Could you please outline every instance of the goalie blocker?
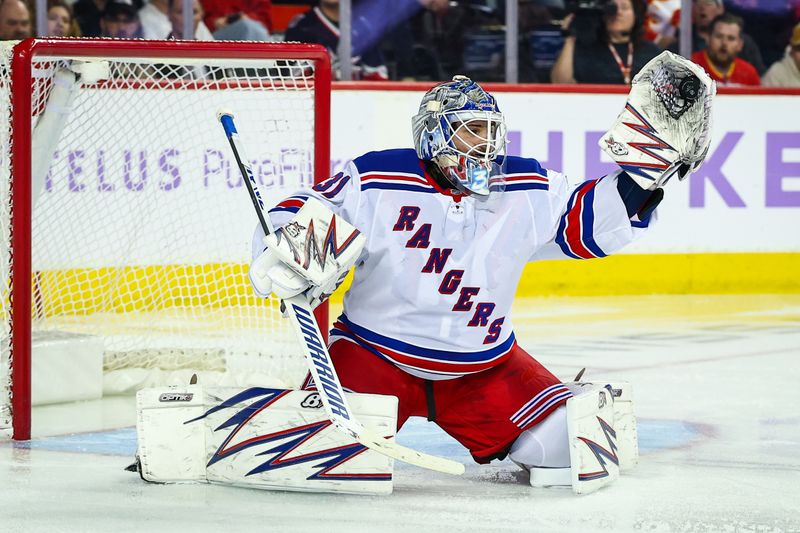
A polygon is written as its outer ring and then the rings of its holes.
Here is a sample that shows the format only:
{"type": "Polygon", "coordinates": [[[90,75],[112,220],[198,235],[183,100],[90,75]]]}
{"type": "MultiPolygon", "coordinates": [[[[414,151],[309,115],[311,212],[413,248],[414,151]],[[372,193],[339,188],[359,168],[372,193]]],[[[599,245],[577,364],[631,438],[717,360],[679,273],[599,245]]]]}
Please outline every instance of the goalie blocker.
{"type": "MultiPolygon", "coordinates": [[[[263,489],[370,494],[388,494],[392,492],[393,459],[366,447],[335,428],[325,413],[319,394],[315,392],[264,388],[206,388],[196,385],[142,389],[137,395],[138,470],[143,480],[162,483],[207,482],[263,489]]],[[[347,400],[366,428],[385,438],[393,439],[396,427],[397,401],[396,397],[364,394],[349,394],[347,400]]]]}
{"type": "Polygon", "coordinates": [[[264,238],[265,250],[253,260],[248,274],[255,292],[261,297],[266,297],[273,293],[278,299],[288,299],[305,292],[311,308],[315,307],[336,290],[358,258],[365,243],[365,237],[355,227],[313,198],[309,198],[293,219],[264,238]]]}

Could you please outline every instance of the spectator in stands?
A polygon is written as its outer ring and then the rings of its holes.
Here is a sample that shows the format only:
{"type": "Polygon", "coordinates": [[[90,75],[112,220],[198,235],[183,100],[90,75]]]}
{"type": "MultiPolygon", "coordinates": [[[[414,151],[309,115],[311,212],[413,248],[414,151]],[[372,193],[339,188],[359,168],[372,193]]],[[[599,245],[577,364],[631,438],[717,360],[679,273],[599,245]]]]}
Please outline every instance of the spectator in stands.
{"type": "Polygon", "coordinates": [[[60,37],[78,37],[81,35],[80,30],[74,17],[71,5],[64,0],[49,0],[47,6],[48,6],[47,17],[47,36],[60,37]]]}
{"type": "MultiPolygon", "coordinates": [[[[725,13],[725,8],[722,0],[694,0],[692,6],[692,21],[693,25],[692,52],[703,50],[708,46],[711,30],[711,23],[719,16],[725,13]]],[[[763,73],[766,69],[758,46],[750,35],[742,33],[741,37],[743,44],[743,48],[739,55],[739,57],[754,66],[759,73],[763,73]]],[[[676,39],[670,46],[670,50],[677,53],[679,45],[679,38],[676,34],[676,39]]]]}
{"type": "Polygon", "coordinates": [[[677,29],[679,22],[681,4],[680,0],[647,0],[647,12],[644,37],[648,40],[653,42],[661,48],[666,48],[674,42],[677,29]]]}
{"type": "Polygon", "coordinates": [[[762,83],[764,86],[775,87],[791,87],[800,88],[800,22],[794,28],[790,41],[783,58],[771,66],[764,76],[762,83]]]}
{"type": "MultiPolygon", "coordinates": [[[[184,27],[184,2],[181,0],[169,0],[168,5],[168,15],[171,25],[171,31],[167,38],[170,39],[184,39],[183,31],[184,27]]],[[[207,29],[203,21],[204,12],[199,0],[193,0],[192,5],[193,28],[194,40],[201,40],[198,35],[201,23],[207,29]]],[[[213,36],[208,40],[213,40],[213,36]]]]}
{"type": "MultiPolygon", "coordinates": [[[[72,12],[80,30],[81,35],[89,37],[98,37],[102,35],[100,23],[102,15],[109,0],[78,0],[72,4],[72,12]]],[[[133,4],[137,9],[141,8],[143,0],[134,0],[133,4]]]]}
{"type": "MultiPolygon", "coordinates": [[[[173,25],[170,14],[174,3],[174,10],[180,10],[180,16],[182,17],[183,9],[182,0],[152,0],[141,9],[139,14],[142,22],[144,37],[146,39],[166,39],[170,37],[175,38],[176,35],[182,35],[182,21],[177,34],[174,33],[173,25]]],[[[202,8],[196,0],[195,1],[195,10],[200,10],[200,19],[195,15],[196,21],[194,35],[194,40],[215,40],[207,26],[202,21],[202,8]]]]}
{"type": "MultiPolygon", "coordinates": [[[[452,76],[445,75],[442,69],[442,61],[454,59],[461,65],[461,34],[454,36],[450,30],[452,24],[458,24],[460,30],[461,13],[460,6],[450,6],[449,0],[419,0],[418,5],[423,7],[406,19],[399,22],[381,38],[380,49],[386,62],[391,79],[438,81],[452,76]]],[[[458,74],[464,71],[460,67],[451,69],[458,74]]]]}
{"type": "Polygon", "coordinates": [[[718,16],[711,22],[708,43],[708,47],[704,50],[696,52],[691,57],[692,61],[702,66],[719,85],[760,85],[760,77],[754,66],[737,56],[743,48],[742,34],[743,28],[743,22],[741,18],[730,14],[723,14],[718,16]]]}
{"type": "Polygon", "coordinates": [[[551,72],[552,83],[583,83],[630,84],[632,79],[646,63],[656,56],[660,51],[653,43],[643,39],[644,3],[639,0],[616,0],[616,13],[612,15],[604,15],[578,12],[565,18],[564,29],[578,34],[568,36],[551,72]],[[585,23],[585,17],[599,17],[594,25],[585,23]],[[581,22],[577,27],[573,21],[581,22]]]}
{"type": "MultiPolygon", "coordinates": [[[[769,66],[778,61],[784,56],[787,43],[791,36],[793,28],[800,20],[800,0],[725,0],[725,8],[726,12],[742,17],[746,25],[746,36],[750,36],[756,44],[765,66],[769,66]]],[[[744,49],[740,57],[750,62],[758,69],[761,67],[749,56],[749,45],[747,37],[743,37],[745,41],[744,49]]],[[[763,75],[765,70],[759,70],[759,74],[763,75]]]]}
{"type": "MultiPolygon", "coordinates": [[[[165,65],[161,66],[157,66],[157,70],[162,76],[167,78],[200,79],[208,78],[210,74],[208,67],[200,65],[187,66],[173,65],[165,65]]],[[[168,17],[171,24],[171,31],[166,39],[184,39],[183,31],[184,23],[183,17],[184,13],[182,0],[169,0],[168,5],[168,17]]],[[[203,10],[199,0],[193,0],[193,8],[194,40],[214,40],[213,35],[208,39],[200,39],[201,27],[208,31],[203,21],[203,10]]]]}
{"type": "Polygon", "coordinates": [[[138,14],[138,10],[133,4],[132,0],[108,0],[103,11],[100,21],[101,32],[101,36],[115,38],[125,38],[130,39],[142,37],[142,26],[138,14]]]}
{"type": "MultiPolygon", "coordinates": [[[[340,78],[339,60],[337,54],[339,39],[339,0],[320,0],[318,5],[310,11],[299,16],[288,27],[284,37],[285,41],[297,41],[325,45],[332,57],[334,70],[337,79],[340,78]]],[[[383,58],[377,48],[372,48],[360,55],[353,57],[353,74],[356,79],[369,80],[388,80],[388,73],[383,58]]]]}
{"type": "Polygon", "coordinates": [[[269,40],[270,33],[272,28],[271,9],[271,0],[201,0],[202,6],[205,12],[204,23],[213,32],[216,39],[225,40],[251,40],[262,41],[269,40]]]}
{"type": "Polygon", "coordinates": [[[0,40],[21,40],[32,36],[31,15],[30,11],[26,3],[20,0],[3,0],[0,4],[0,40]]]}

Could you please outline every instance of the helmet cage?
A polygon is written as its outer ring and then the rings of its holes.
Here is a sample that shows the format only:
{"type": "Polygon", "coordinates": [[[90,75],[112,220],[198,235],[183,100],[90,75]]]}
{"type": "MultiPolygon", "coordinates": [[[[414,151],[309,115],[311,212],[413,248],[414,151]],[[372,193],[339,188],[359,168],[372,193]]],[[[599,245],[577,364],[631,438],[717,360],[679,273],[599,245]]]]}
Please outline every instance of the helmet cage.
{"type": "Polygon", "coordinates": [[[502,154],[506,143],[506,128],[502,113],[494,111],[470,111],[454,111],[443,113],[440,119],[439,124],[446,142],[433,156],[448,155],[464,156],[477,162],[487,162],[495,160],[497,156],[502,154]]]}

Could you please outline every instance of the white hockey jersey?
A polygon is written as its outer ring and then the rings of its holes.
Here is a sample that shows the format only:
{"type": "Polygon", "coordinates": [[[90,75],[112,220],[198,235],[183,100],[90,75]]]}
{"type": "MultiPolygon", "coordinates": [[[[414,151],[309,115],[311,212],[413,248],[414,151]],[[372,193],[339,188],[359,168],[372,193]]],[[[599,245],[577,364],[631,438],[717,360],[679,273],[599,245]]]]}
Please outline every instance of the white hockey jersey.
{"type": "MultiPolygon", "coordinates": [[[[287,223],[309,197],[314,197],[358,228],[366,236],[366,245],[356,265],[353,283],[344,298],[344,311],[331,330],[331,342],[342,338],[358,344],[413,375],[429,379],[448,379],[486,370],[505,361],[516,341],[509,311],[526,262],[544,259],[589,259],[613,253],[631,241],[648,224],[630,221],[616,187],[616,174],[588,181],[570,189],[564,175],[543,169],[535,159],[506,156],[505,190],[483,200],[453,194],[440,188],[427,174],[412,148],[367,153],[348,164],[345,171],[280,202],[268,212],[276,227],[287,223]]],[[[254,241],[254,254],[261,253],[263,233],[258,228],[254,241]]]]}

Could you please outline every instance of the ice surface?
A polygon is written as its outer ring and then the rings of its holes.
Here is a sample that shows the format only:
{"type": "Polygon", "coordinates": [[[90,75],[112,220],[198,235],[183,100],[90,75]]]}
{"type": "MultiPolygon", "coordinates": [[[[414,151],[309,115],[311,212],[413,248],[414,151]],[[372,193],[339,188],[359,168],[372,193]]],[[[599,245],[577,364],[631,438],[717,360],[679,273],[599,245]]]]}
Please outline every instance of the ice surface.
{"type": "Polygon", "coordinates": [[[564,380],[586,365],[588,378],[608,376],[633,382],[639,423],[641,458],[638,468],[599,493],[577,498],[569,490],[530,488],[526,475],[507,461],[485,466],[474,465],[461,447],[431,423],[412,418],[397,438],[406,445],[463,460],[468,466],[464,477],[452,477],[396,463],[394,495],[375,497],[268,492],[208,485],[150,485],[125,470],[135,449],[134,412],[131,398],[116,398],[67,406],[42,407],[34,410],[35,439],[29,443],[0,442],[0,531],[103,531],[385,531],[800,531],[800,364],[800,296],[711,296],[525,299],[515,307],[515,327],[522,344],[564,380]]]}

